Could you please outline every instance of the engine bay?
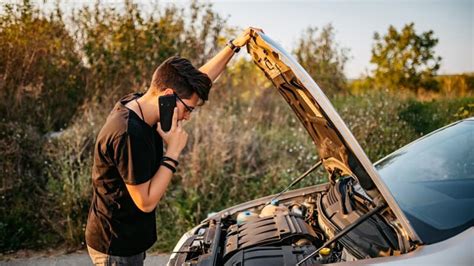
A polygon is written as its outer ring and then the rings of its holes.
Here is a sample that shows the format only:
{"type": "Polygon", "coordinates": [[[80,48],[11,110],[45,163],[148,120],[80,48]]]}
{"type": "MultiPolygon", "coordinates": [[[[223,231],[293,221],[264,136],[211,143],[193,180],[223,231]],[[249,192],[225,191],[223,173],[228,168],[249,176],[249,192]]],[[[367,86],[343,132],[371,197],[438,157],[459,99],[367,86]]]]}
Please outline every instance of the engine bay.
{"type": "Polygon", "coordinates": [[[352,230],[330,245],[323,247],[324,243],[332,238],[346,226],[359,218],[371,208],[372,203],[355,191],[349,179],[343,179],[319,192],[259,204],[242,211],[230,212],[225,212],[205,220],[181,246],[174,257],[169,262],[173,265],[294,265],[306,258],[303,265],[326,264],[345,261],[353,261],[366,258],[393,255],[400,252],[400,243],[395,228],[388,223],[382,214],[376,214],[365,220],[352,230]]]}

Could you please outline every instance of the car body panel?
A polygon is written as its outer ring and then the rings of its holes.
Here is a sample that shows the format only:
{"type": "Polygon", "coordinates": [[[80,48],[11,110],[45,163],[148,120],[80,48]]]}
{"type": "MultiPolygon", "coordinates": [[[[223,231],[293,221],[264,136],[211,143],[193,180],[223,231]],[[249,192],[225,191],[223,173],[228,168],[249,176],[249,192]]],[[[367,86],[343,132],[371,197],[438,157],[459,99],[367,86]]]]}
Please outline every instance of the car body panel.
{"type": "Polygon", "coordinates": [[[421,241],[380,177],[369,159],[353,135],[323,92],[316,83],[297,61],[276,43],[263,33],[254,32],[250,41],[247,46],[248,51],[257,65],[273,83],[280,93],[291,107],[315,143],[316,148],[325,168],[332,177],[336,175],[340,176],[347,175],[355,177],[368,196],[377,204],[383,201],[387,203],[403,229],[402,233],[406,234],[404,238],[420,243],[421,241]]]}

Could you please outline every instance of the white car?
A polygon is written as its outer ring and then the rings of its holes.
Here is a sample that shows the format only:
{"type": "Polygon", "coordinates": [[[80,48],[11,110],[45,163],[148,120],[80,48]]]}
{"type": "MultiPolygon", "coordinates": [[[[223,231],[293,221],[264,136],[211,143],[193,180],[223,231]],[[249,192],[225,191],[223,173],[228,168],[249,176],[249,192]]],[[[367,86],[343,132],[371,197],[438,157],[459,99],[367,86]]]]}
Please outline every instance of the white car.
{"type": "Polygon", "coordinates": [[[301,176],[294,180],[288,188],[310,175],[321,164],[328,172],[328,183],[280,193],[241,204],[216,213],[182,236],[174,249],[168,265],[288,265],[343,264],[350,262],[358,264],[411,265],[474,265],[474,231],[472,227],[474,223],[474,118],[463,120],[438,130],[404,147],[374,164],[368,158],[348,128],[333,107],[323,92],[296,60],[263,33],[255,33],[247,47],[255,62],[272,82],[293,110],[313,140],[320,159],[301,176]]]}

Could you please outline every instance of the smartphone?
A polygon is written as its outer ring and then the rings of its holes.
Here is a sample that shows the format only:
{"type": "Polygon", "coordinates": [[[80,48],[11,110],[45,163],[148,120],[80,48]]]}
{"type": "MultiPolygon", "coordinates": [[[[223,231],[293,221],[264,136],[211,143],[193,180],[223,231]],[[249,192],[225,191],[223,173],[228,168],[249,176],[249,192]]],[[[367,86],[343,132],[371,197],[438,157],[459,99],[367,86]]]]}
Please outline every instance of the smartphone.
{"type": "Polygon", "coordinates": [[[173,93],[169,95],[161,96],[158,99],[159,108],[160,120],[160,124],[163,131],[169,131],[171,128],[174,110],[176,106],[176,97],[173,93]]]}

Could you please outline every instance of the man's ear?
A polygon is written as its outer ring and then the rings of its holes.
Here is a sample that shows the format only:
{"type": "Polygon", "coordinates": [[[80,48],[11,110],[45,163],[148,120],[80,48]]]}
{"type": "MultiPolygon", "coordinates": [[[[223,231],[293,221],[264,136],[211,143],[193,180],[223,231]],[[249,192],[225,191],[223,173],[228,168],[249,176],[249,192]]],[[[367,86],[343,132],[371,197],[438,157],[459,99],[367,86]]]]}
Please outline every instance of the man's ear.
{"type": "Polygon", "coordinates": [[[163,95],[169,95],[174,93],[174,92],[171,88],[167,88],[163,91],[163,95]]]}
{"type": "Polygon", "coordinates": [[[197,104],[197,106],[203,106],[205,103],[205,101],[200,98],[199,97],[197,104]]]}

